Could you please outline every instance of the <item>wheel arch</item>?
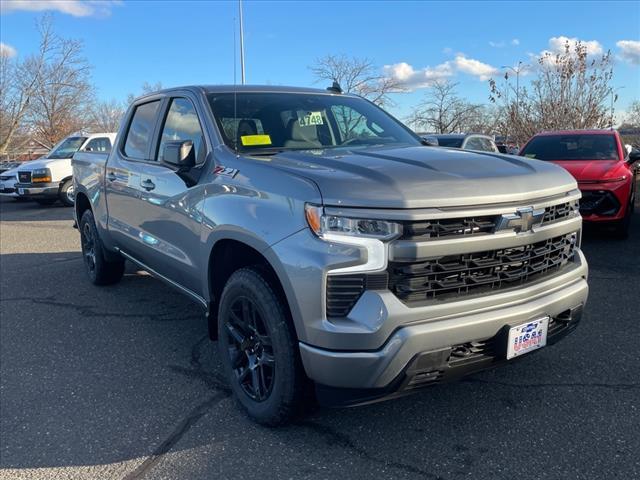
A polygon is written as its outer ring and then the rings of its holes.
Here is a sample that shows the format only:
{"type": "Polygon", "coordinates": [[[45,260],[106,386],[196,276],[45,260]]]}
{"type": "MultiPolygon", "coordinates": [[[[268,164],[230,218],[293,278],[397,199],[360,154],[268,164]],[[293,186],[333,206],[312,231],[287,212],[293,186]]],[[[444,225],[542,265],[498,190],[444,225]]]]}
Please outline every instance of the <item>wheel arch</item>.
{"type": "Polygon", "coordinates": [[[82,216],[87,209],[92,210],[91,204],[85,192],[80,191],[75,193],[75,199],[74,206],[76,219],[78,226],[82,216]]]}
{"type": "Polygon", "coordinates": [[[217,339],[217,319],[219,300],[227,281],[234,272],[241,268],[252,266],[258,266],[262,271],[285,307],[285,312],[297,337],[297,332],[293,315],[292,304],[286,293],[282,279],[282,268],[272,252],[268,251],[268,246],[261,246],[257,240],[229,236],[217,240],[213,245],[210,251],[207,264],[208,306],[208,321],[209,335],[212,340],[217,339]]]}

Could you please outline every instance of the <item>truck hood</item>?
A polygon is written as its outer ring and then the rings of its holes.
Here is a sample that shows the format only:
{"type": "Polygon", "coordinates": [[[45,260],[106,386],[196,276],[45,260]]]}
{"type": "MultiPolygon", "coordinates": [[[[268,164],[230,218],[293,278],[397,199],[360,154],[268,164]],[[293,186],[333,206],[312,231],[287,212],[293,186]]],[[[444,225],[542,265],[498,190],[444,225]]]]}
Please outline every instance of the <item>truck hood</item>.
{"type": "Polygon", "coordinates": [[[543,162],[516,156],[441,148],[417,146],[400,147],[396,146],[346,150],[342,149],[283,152],[267,159],[274,166],[307,178],[317,183],[325,205],[382,208],[422,208],[477,205],[495,203],[516,202],[558,194],[577,188],[576,181],[564,170],[549,162],[543,162]]]}
{"type": "Polygon", "coordinates": [[[620,162],[616,160],[572,160],[570,161],[553,161],[553,163],[562,167],[572,174],[577,181],[587,181],[602,180],[608,177],[609,172],[613,171],[620,162]]]}
{"type": "Polygon", "coordinates": [[[27,162],[23,165],[17,168],[21,171],[30,171],[41,168],[50,168],[54,167],[58,165],[70,165],[71,158],[56,159],[52,159],[42,158],[43,159],[34,160],[27,162]]]}

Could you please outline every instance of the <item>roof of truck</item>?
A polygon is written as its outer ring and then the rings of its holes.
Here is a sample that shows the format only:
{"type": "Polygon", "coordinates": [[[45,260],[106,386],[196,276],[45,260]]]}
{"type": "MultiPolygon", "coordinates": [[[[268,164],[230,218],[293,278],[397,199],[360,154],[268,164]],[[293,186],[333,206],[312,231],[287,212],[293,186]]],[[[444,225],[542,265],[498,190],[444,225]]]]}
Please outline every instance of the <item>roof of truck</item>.
{"type": "MultiPolygon", "coordinates": [[[[236,92],[241,93],[302,93],[325,94],[336,94],[336,92],[325,89],[301,87],[266,85],[190,85],[186,86],[180,86],[164,89],[146,94],[139,97],[141,98],[158,94],[168,93],[174,91],[185,91],[183,90],[202,92],[206,94],[213,93],[232,93],[236,92]]],[[[350,94],[342,93],[342,95],[352,95],[350,94]]]]}

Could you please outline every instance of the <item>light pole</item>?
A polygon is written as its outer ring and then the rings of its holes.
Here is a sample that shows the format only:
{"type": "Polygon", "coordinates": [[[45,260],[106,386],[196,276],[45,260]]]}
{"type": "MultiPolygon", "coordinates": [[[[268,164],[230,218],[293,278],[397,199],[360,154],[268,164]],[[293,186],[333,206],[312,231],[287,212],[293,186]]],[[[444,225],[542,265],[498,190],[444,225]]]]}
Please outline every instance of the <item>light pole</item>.
{"type": "Polygon", "coordinates": [[[516,75],[516,120],[519,125],[519,76],[522,71],[530,65],[525,64],[521,61],[518,61],[517,67],[507,66],[501,66],[501,68],[513,71],[516,75]]]}
{"type": "Polygon", "coordinates": [[[626,87],[622,86],[621,86],[619,87],[610,89],[611,100],[610,105],[610,129],[613,130],[614,114],[614,103],[617,99],[617,95],[614,93],[626,87]]]}
{"type": "Polygon", "coordinates": [[[245,83],[245,69],[244,50],[244,46],[243,23],[243,17],[242,0],[239,0],[238,4],[239,10],[240,37],[240,50],[241,72],[241,81],[244,86],[245,83]]]}

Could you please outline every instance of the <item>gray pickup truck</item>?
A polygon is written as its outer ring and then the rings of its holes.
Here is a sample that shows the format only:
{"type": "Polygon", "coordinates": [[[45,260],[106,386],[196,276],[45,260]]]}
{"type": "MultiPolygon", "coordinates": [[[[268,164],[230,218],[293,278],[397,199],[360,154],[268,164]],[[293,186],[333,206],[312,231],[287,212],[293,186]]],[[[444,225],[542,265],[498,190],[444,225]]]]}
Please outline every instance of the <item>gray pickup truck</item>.
{"type": "Polygon", "coordinates": [[[372,103],[334,88],[326,90],[273,87],[196,86],[165,90],[139,98],[129,107],[111,154],[79,153],[74,156],[75,212],[89,280],[100,286],[120,280],[127,259],[195,300],[206,312],[210,337],[218,340],[221,362],[235,396],[253,419],[271,425],[283,423],[301,410],[313,392],[322,405],[356,405],[396,396],[507,362],[557,341],[578,324],[588,294],[586,261],[580,249],[582,219],[578,211],[579,190],[571,174],[550,163],[496,153],[425,147],[417,135],[372,103]]]}

